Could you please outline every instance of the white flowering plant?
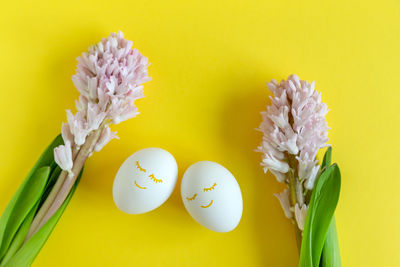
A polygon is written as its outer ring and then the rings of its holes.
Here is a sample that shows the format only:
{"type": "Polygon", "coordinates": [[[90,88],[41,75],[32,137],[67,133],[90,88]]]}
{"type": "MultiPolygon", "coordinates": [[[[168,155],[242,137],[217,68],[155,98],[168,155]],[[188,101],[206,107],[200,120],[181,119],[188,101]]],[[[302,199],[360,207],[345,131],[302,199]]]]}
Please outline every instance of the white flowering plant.
{"type": "Polygon", "coordinates": [[[101,150],[111,139],[118,138],[115,133],[108,127],[134,117],[138,114],[134,101],[143,97],[143,84],[149,80],[147,69],[149,65],[147,58],[141,55],[137,49],[132,49],[133,43],[125,39],[122,32],[110,34],[111,35],[90,48],[78,58],[77,72],[72,78],[75,86],[80,93],[79,100],[75,102],[77,111],[74,115],[70,110],[67,110],[67,123],[63,123],[61,132],[43,153],[7,206],[0,219],[0,267],[7,266],[30,266],[46,241],[66,207],[75,190],[83,171],[84,162],[94,153],[101,150]]]}
{"type": "Polygon", "coordinates": [[[280,183],[284,183],[288,186],[281,194],[274,194],[280,202],[286,217],[292,221],[295,226],[296,237],[300,255],[299,266],[304,267],[324,266],[337,267],[341,265],[334,213],[339,198],[341,179],[340,172],[337,164],[331,164],[331,156],[332,148],[328,147],[321,165],[317,159],[317,154],[320,149],[327,147],[328,136],[328,128],[325,117],[328,111],[326,104],[321,101],[321,94],[315,90],[315,83],[301,80],[295,75],[290,75],[287,80],[283,80],[279,83],[274,80],[266,84],[272,93],[271,103],[262,114],[263,119],[259,129],[263,134],[263,139],[257,151],[263,153],[261,164],[265,172],[270,171],[280,183]]]}

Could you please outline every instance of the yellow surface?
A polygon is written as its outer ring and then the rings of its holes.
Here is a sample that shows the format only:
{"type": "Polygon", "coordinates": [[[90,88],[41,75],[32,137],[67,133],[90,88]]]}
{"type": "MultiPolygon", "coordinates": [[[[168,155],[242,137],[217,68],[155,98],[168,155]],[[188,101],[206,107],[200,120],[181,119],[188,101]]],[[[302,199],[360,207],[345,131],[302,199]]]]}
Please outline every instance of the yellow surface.
{"type": "Polygon", "coordinates": [[[67,210],[33,266],[296,266],[298,259],[292,226],[284,217],[278,202],[272,194],[284,188],[269,174],[264,175],[259,165],[260,155],[253,152],[262,137],[255,130],[261,119],[259,113],[269,101],[265,82],[273,78],[280,79],[296,72],[302,79],[314,80],[329,108],[330,142],[334,148],[334,160],[339,163],[342,173],[342,188],[340,202],[336,213],[343,266],[400,266],[400,180],[398,168],[400,157],[399,127],[400,79],[400,4],[399,0],[333,1],[176,1],[69,1],[3,1],[0,13],[1,136],[0,141],[0,206],[2,210],[40,153],[60,130],[61,122],[66,120],[65,109],[72,108],[78,94],[71,81],[78,55],[102,37],[120,29],[152,63],[149,71],[154,80],[145,85],[145,98],[137,102],[141,115],[114,128],[122,139],[112,141],[104,150],[90,158],[81,183],[67,210]],[[162,207],[147,214],[134,216],[121,213],[113,204],[111,192],[113,179],[121,163],[136,150],[153,146],[162,147],[170,151],[179,163],[179,182],[185,169],[198,160],[212,160],[225,165],[237,178],[243,194],[244,210],[242,221],[235,231],[225,234],[214,233],[195,223],[185,210],[180,198],[179,187],[162,207]]]}

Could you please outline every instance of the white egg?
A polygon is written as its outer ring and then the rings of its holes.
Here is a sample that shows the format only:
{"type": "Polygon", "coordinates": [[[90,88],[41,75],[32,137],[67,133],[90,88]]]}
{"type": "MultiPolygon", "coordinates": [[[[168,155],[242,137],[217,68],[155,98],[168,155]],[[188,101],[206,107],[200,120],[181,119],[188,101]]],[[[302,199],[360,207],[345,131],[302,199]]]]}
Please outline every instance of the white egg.
{"type": "Polygon", "coordinates": [[[214,162],[208,161],[202,161],[194,164],[189,167],[184,174],[181,185],[181,196],[185,207],[194,220],[203,226],[211,230],[218,232],[227,232],[233,230],[239,223],[242,215],[243,207],[242,197],[239,185],[233,175],[224,167],[214,162]]]}
{"type": "Polygon", "coordinates": [[[169,152],[160,148],[147,148],[138,151],[131,155],[121,166],[115,178],[113,186],[113,198],[116,205],[121,211],[131,214],[141,214],[155,209],[164,203],[170,196],[176,184],[178,172],[177,162],[169,152]]]}

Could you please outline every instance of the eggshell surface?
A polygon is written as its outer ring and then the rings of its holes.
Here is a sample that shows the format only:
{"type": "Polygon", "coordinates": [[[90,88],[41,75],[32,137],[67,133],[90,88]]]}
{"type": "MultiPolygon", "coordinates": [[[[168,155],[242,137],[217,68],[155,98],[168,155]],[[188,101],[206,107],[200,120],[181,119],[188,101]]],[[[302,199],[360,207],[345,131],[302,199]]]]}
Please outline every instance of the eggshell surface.
{"type": "Polygon", "coordinates": [[[242,195],[238,183],[232,174],[224,167],[217,163],[209,161],[200,161],[190,166],[183,175],[181,186],[181,196],[185,207],[194,220],[203,226],[211,230],[218,232],[228,232],[234,229],[239,223],[242,215],[243,207],[242,195]]]}
{"type": "Polygon", "coordinates": [[[131,214],[139,214],[148,212],[157,208],[165,202],[170,196],[176,184],[178,172],[177,163],[173,156],[167,151],[160,148],[146,148],[136,152],[126,159],[118,171],[115,178],[113,186],[113,198],[116,205],[121,211],[131,214]]]}

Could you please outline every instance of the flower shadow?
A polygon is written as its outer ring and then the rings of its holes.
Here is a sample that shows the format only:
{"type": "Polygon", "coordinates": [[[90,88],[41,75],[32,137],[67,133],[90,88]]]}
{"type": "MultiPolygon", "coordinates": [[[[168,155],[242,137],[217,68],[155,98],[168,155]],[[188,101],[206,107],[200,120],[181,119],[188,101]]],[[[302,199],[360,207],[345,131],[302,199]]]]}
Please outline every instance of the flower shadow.
{"type": "MultiPolygon", "coordinates": [[[[81,29],[71,29],[67,31],[48,32],[52,36],[51,42],[46,44],[47,51],[40,59],[40,64],[37,64],[35,71],[36,77],[29,82],[30,84],[29,88],[24,88],[25,93],[21,95],[22,101],[25,103],[23,109],[27,117],[18,119],[25,122],[18,127],[13,126],[9,131],[14,131],[16,135],[21,137],[16,147],[23,147],[28,148],[22,153],[15,155],[11,161],[20,162],[21,168],[8,168],[1,174],[5,177],[16,177],[12,179],[6,179],[0,192],[4,196],[4,208],[41,154],[55,137],[60,133],[61,127],[61,122],[66,120],[65,109],[73,108],[74,102],[78,94],[73,85],[71,80],[71,76],[74,72],[76,61],[76,57],[87,48],[87,44],[94,40],[93,35],[99,35],[95,30],[81,29]],[[87,31],[88,33],[83,40],[80,31],[87,31]],[[70,40],[67,49],[65,43],[58,40],[70,40]],[[26,99],[39,99],[40,97],[41,101],[26,101],[26,99]],[[45,79],[40,76],[41,72],[46,74],[45,79]]],[[[22,44],[15,43],[16,47],[23,45],[24,47],[29,46],[30,42],[22,44]]],[[[19,83],[15,83],[16,88],[11,89],[17,90],[19,83]]]]}
{"type": "Polygon", "coordinates": [[[257,243],[260,266],[291,266],[297,264],[297,258],[283,257],[281,251],[285,251],[293,255],[297,255],[296,243],[294,239],[293,226],[284,216],[278,201],[274,198],[273,193],[280,192],[283,188],[270,173],[265,174],[260,166],[261,154],[254,151],[261,141],[262,134],[254,129],[259,126],[261,119],[260,111],[265,110],[266,105],[270,103],[268,97],[270,93],[264,83],[257,83],[256,78],[252,81],[236,82],[233,89],[236,93],[226,101],[226,106],[221,119],[221,132],[223,141],[233,162],[231,169],[241,187],[244,205],[243,215],[241,224],[251,231],[253,242],[257,243]]]}

